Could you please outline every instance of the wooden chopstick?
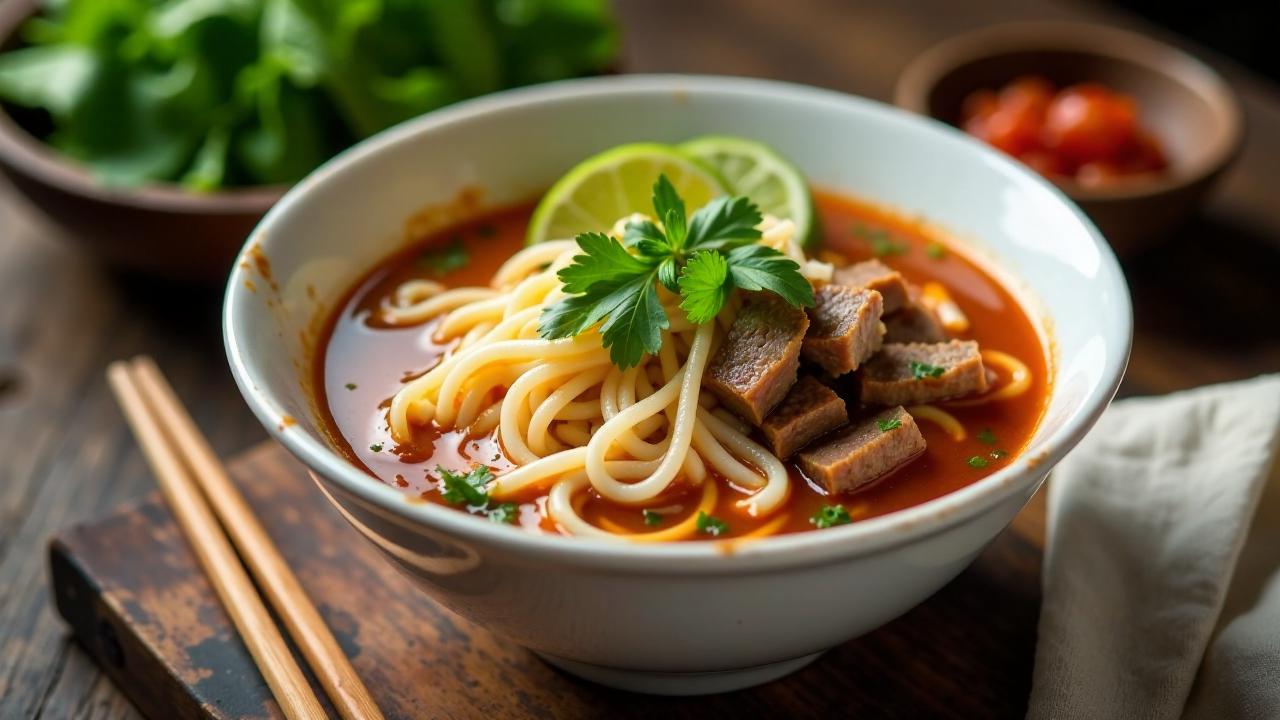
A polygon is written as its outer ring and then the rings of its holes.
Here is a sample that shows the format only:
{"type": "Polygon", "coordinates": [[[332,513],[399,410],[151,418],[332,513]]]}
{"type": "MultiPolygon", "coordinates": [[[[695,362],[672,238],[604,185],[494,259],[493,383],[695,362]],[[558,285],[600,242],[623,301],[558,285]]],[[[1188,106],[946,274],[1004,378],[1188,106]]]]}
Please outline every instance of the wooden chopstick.
{"type": "Polygon", "coordinates": [[[381,720],[382,714],[315,607],[256,517],[230,479],[216,455],[153,361],[145,356],[134,359],[123,371],[132,381],[164,445],[171,448],[190,472],[183,475],[189,484],[193,479],[203,493],[265,595],[278,614],[340,714],[347,720],[381,720]]]}
{"type": "Polygon", "coordinates": [[[259,521],[229,477],[221,462],[159,369],[148,356],[133,359],[134,377],[173,445],[179,450],[256,581],[279,616],[341,716],[347,720],[381,720],[382,713],[305,591],[259,521]]]}
{"type": "Polygon", "coordinates": [[[288,648],[227,539],[176,452],[165,440],[159,422],[149,409],[127,365],[117,361],[108,368],[107,375],[111,387],[156,477],[161,490],[222,602],[287,718],[294,720],[325,718],[326,714],[288,648]]]}

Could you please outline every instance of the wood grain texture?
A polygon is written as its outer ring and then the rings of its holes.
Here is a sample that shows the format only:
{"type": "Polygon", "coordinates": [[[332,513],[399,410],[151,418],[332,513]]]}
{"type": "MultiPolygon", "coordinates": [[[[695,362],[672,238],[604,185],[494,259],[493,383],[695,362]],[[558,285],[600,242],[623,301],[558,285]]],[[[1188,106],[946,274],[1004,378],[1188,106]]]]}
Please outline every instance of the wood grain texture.
{"type": "MultiPolygon", "coordinates": [[[[109,361],[141,352],[155,356],[224,458],[265,437],[239,398],[225,366],[218,328],[219,293],[157,285],[110,273],[86,260],[0,178],[0,379],[0,519],[0,718],[130,718],[138,715],[69,638],[50,606],[44,545],[51,533],[149,491],[154,485],[107,395],[101,372],[109,361]]],[[[1280,87],[1164,34],[1153,33],[1194,51],[1226,74],[1244,102],[1249,130],[1243,152],[1201,217],[1168,243],[1127,264],[1137,323],[1134,353],[1121,395],[1150,394],[1280,370],[1280,328],[1265,319],[1280,306],[1280,202],[1280,87]]],[[[814,84],[885,100],[899,71],[918,52],[949,35],[989,23],[1013,19],[1096,19],[1152,33],[1152,27],[1089,3],[1040,0],[912,0],[787,0],[619,0],[617,4],[626,32],[625,70],[720,73],[760,76],[814,84]]]]}
{"type": "MultiPolygon", "coordinates": [[[[302,467],[275,444],[265,444],[232,464],[231,473],[255,513],[269,520],[268,532],[329,624],[388,717],[650,717],[658,714],[692,718],[750,715],[789,716],[854,712],[875,717],[919,713],[940,717],[1020,717],[1025,713],[1038,607],[1038,583],[1044,507],[1038,500],[959,578],[921,606],[874,633],[834,649],[795,676],[741,693],[690,699],[642,697],[594,686],[556,671],[525,650],[441,608],[420,592],[343,521],[314,488],[302,467]]],[[[62,532],[52,543],[52,563],[57,604],[78,638],[144,714],[152,718],[269,718],[279,711],[167,509],[153,497],[98,522],[62,532]]]]}

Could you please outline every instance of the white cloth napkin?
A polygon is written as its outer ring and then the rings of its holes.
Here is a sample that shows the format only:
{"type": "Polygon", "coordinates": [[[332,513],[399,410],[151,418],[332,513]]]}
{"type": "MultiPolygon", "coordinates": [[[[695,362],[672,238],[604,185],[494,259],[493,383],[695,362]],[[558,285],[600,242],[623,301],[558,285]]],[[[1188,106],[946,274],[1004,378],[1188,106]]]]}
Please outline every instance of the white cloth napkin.
{"type": "Polygon", "coordinates": [[[1043,598],[1028,718],[1033,720],[1067,718],[1280,718],[1280,476],[1275,459],[1280,446],[1280,374],[1161,397],[1123,400],[1109,409],[1092,432],[1053,473],[1048,496],[1048,540],[1043,571],[1043,598]]]}

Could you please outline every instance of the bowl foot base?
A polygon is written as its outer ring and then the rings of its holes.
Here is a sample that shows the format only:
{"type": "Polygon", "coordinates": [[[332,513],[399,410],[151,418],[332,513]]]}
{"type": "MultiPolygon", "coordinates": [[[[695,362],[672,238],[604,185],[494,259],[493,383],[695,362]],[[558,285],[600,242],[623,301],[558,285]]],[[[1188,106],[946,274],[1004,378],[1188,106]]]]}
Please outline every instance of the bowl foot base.
{"type": "Polygon", "coordinates": [[[769,682],[801,669],[823,653],[820,652],[780,662],[738,669],[702,672],[661,672],[630,670],[589,664],[537,652],[540,657],[553,666],[584,679],[610,687],[639,693],[676,696],[702,695],[733,691],[769,682]]]}

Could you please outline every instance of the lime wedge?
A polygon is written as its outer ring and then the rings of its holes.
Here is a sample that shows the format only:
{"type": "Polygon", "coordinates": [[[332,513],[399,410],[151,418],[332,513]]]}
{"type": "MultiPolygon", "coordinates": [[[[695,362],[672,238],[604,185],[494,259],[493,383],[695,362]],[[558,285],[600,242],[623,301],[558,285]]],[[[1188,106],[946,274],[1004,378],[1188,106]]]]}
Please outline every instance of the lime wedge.
{"type": "Polygon", "coordinates": [[[685,203],[689,214],[717,196],[726,194],[725,185],[716,174],[671,146],[652,143],[620,145],[579,163],[551,187],[534,211],[527,233],[526,245],[553,239],[568,239],[585,232],[608,232],[618,219],[635,212],[652,214],[652,187],[660,174],[665,174],[685,203]]]}
{"type": "Polygon", "coordinates": [[[771,148],[759,142],[731,136],[703,136],[678,145],[679,149],[720,174],[732,194],[749,197],[764,213],[791,220],[796,224],[797,234],[804,247],[811,247],[816,241],[818,234],[814,203],[807,181],[797,168],[771,148]]]}

